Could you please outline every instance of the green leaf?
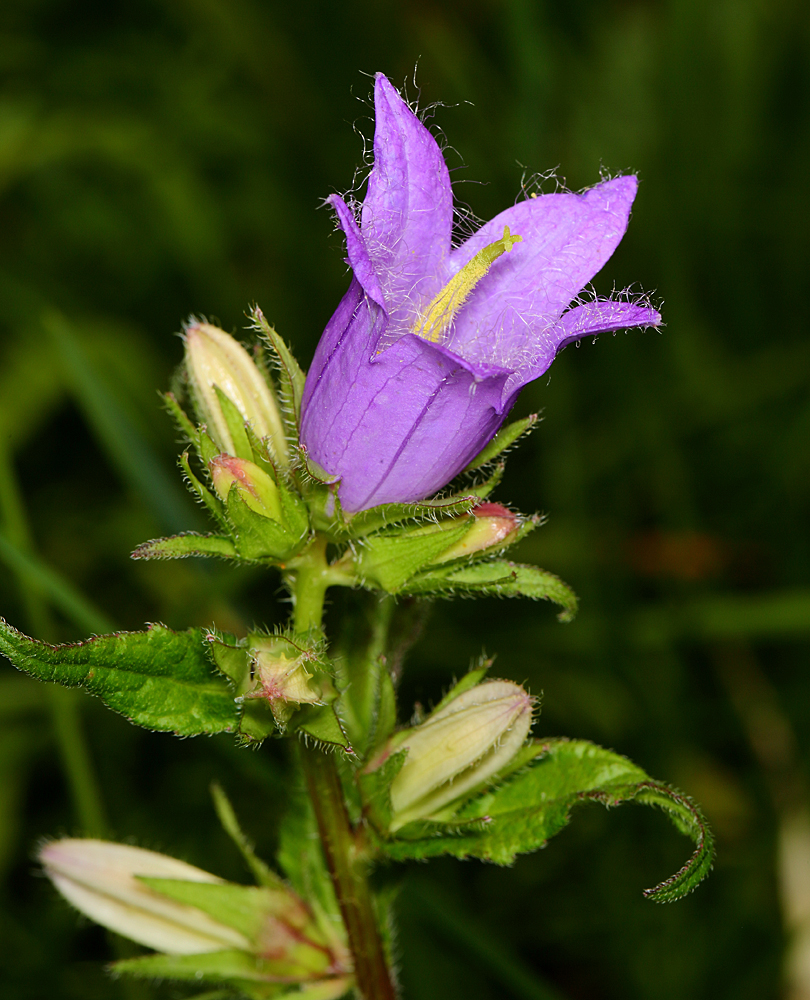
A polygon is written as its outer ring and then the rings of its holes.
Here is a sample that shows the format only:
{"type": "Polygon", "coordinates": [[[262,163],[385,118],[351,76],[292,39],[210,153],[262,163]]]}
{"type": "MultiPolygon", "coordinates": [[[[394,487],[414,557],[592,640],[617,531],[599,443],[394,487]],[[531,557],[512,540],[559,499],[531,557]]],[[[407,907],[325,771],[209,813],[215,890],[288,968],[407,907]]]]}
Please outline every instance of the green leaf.
{"type": "Polygon", "coordinates": [[[407,581],[426,566],[437,561],[441,555],[468,533],[472,525],[472,518],[463,517],[456,520],[445,520],[438,523],[410,528],[398,528],[365,537],[359,544],[355,563],[358,573],[365,586],[378,587],[389,593],[398,593],[407,581]]]}
{"type": "Polygon", "coordinates": [[[231,540],[224,536],[208,534],[204,535],[194,532],[184,532],[184,533],[166,538],[154,539],[143,543],[136,548],[130,556],[134,559],[180,559],[195,556],[207,556],[233,559],[238,557],[235,546],[231,540]]]}
{"type": "Polygon", "coordinates": [[[516,443],[519,438],[533,430],[539,420],[539,414],[532,414],[527,417],[509,424],[501,429],[489,443],[469,464],[464,471],[468,472],[477,469],[493,460],[516,443]]]}
{"type": "Polygon", "coordinates": [[[146,632],[118,633],[96,637],[74,644],[53,646],[25,636],[0,619],[0,651],[20,669],[43,681],[56,682],[69,687],[78,686],[101,698],[108,707],[126,716],[131,722],[152,730],[172,731],[181,736],[233,731],[237,728],[237,710],[228,682],[215,674],[206,650],[207,644],[200,629],[175,632],[161,625],[153,625],[146,632]]]}
{"type": "Polygon", "coordinates": [[[443,595],[458,592],[466,592],[505,597],[525,597],[550,600],[561,606],[564,610],[557,616],[561,622],[570,622],[575,615],[578,607],[578,600],[573,590],[556,576],[538,567],[496,559],[441,571],[432,570],[408,580],[407,585],[402,588],[402,593],[443,595]]]}
{"type": "Polygon", "coordinates": [[[593,799],[609,807],[632,801],[655,806],[666,812],[679,830],[694,839],[697,849],[681,871],[644,894],[649,898],[661,902],[676,900],[692,890],[710,870],[713,859],[713,838],[699,809],[688,797],[649,778],[643,770],[626,758],[585,741],[553,740],[533,744],[539,755],[525,769],[513,774],[499,786],[463,804],[448,823],[415,823],[402,828],[396,840],[381,840],[381,847],[388,856],[400,860],[450,854],[459,857],[476,857],[502,864],[510,864],[518,854],[539,849],[569,822],[571,809],[580,802],[593,799]]]}

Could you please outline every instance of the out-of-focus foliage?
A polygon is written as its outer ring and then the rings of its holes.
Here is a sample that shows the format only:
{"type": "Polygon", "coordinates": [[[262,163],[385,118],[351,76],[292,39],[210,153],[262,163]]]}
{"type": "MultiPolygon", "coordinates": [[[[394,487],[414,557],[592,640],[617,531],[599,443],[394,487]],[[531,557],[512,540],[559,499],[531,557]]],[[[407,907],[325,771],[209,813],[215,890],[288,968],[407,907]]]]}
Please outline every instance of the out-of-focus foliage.
{"type": "MultiPolygon", "coordinates": [[[[123,3],[4,0],[0,28],[0,612],[17,627],[53,642],[156,620],[176,629],[215,624],[236,633],[284,618],[274,578],[215,564],[129,562],[128,553],[143,540],[204,523],[178,483],[172,427],[157,401],[182,353],[172,333],[192,310],[236,329],[255,300],[305,362],[347,281],[341,243],[318,199],[362,180],[354,169],[371,128],[366,73],[382,70],[417,97],[449,139],[457,195],[485,219],[526,189],[554,189],[547,168],[576,190],[607,172],[638,170],[642,184],[629,234],[596,285],[604,292],[633,278],[662,298],[667,329],[570,348],[522,398],[517,416],[542,408],[546,421],[514,456],[497,497],[551,515],[518,554],[558,573],[579,591],[582,611],[573,625],[559,625],[547,605],[491,599],[438,605],[405,671],[404,696],[430,704],[483,648],[500,653],[496,671],[545,693],[538,735],[569,734],[609,746],[699,799],[718,834],[718,863],[710,881],[679,905],[655,907],[640,894],[682,861],[682,842],[654,812],[582,807],[565,833],[509,870],[443,859],[412,868],[399,901],[401,974],[407,998],[768,999],[800,984],[801,920],[810,910],[796,873],[810,866],[807,808],[810,605],[810,339],[805,318],[810,254],[810,22],[801,0],[607,0],[603,3],[500,0],[275,4],[261,0],[127,0],[123,3]]],[[[247,831],[269,856],[286,794],[283,757],[270,746],[251,754],[225,736],[183,741],[134,729],[87,696],[45,688],[7,668],[0,670],[0,983],[8,1000],[176,996],[108,980],[100,965],[127,948],[77,919],[31,871],[31,850],[42,835],[107,832],[239,880],[239,862],[216,827],[207,787],[215,777],[227,788],[247,831]]],[[[335,598],[334,617],[359,597],[335,598]]]]}

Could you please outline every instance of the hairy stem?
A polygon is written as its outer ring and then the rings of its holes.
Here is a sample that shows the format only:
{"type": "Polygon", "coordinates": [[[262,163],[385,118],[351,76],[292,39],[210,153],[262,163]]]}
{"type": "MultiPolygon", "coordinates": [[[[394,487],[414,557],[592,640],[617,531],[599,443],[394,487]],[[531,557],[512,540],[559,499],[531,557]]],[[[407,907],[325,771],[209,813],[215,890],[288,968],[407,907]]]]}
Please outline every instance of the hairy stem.
{"type": "MultiPolygon", "coordinates": [[[[339,773],[334,758],[316,747],[301,746],[301,758],[326,860],[346,929],[353,958],[357,992],[363,1000],[395,1000],[396,994],[378,925],[365,865],[358,855],[356,834],[347,811],[339,773]]],[[[290,580],[294,604],[294,629],[299,633],[321,628],[326,588],[335,580],[326,560],[326,540],[317,537],[291,572],[290,580]]]]}
{"type": "Polygon", "coordinates": [[[313,803],[325,856],[346,928],[353,959],[358,994],[365,1000],[394,1000],[396,995],[378,927],[372,896],[362,861],[357,858],[357,840],[346,809],[339,775],[334,760],[316,748],[302,747],[302,757],[309,793],[313,803]]]}

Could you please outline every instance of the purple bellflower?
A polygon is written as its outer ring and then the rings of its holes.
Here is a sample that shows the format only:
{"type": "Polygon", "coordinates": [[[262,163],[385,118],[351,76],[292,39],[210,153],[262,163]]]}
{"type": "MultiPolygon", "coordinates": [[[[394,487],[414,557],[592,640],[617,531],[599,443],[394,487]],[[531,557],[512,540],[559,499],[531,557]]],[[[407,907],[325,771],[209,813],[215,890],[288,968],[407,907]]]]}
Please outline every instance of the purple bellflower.
{"type": "Polygon", "coordinates": [[[580,193],[558,193],[531,197],[502,212],[458,246],[452,246],[453,202],[449,173],[437,142],[382,73],[375,80],[374,160],[359,220],[338,194],[328,198],[346,238],[353,281],[322,335],[307,377],[303,400],[301,438],[311,460],[340,481],[339,496],[344,509],[353,513],[382,503],[419,501],[438,491],[460,472],[497,432],[524,385],[544,374],[561,348],[587,335],[660,323],[660,314],[645,303],[606,299],[570,305],[610,257],[624,234],[637,187],[636,176],[619,176],[580,193]]]}

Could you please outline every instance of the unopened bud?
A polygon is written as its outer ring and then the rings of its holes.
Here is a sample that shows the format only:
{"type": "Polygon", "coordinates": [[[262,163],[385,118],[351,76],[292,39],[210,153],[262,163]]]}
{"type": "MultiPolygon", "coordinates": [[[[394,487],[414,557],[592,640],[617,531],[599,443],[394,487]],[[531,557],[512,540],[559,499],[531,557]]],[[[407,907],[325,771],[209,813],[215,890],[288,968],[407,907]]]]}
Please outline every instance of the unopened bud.
{"type": "Polygon", "coordinates": [[[512,535],[516,534],[520,527],[520,520],[517,515],[499,503],[482,503],[471,511],[473,520],[470,529],[464,537],[445,551],[436,561],[440,563],[467,556],[507,543],[512,535]]]}
{"type": "Polygon", "coordinates": [[[60,892],[72,905],[98,923],[132,940],[169,954],[195,954],[230,948],[249,950],[251,945],[241,933],[215,920],[197,908],[176,902],[149,888],[135,876],[175,879],[194,882],[224,884],[216,876],[178,860],[150,851],[126,845],[91,839],[65,839],[47,843],[38,854],[46,873],[60,892]]]}
{"type": "Polygon", "coordinates": [[[313,660],[313,655],[309,649],[298,649],[288,640],[280,636],[253,636],[249,639],[253,678],[259,682],[259,688],[249,696],[266,699],[278,724],[283,727],[297,708],[304,704],[324,704],[324,686],[306,666],[313,660]]]}
{"type": "Polygon", "coordinates": [[[274,460],[286,466],[288,460],[288,451],[284,427],[274,395],[265,378],[244,347],[226,332],[208,323],[191,322],[185,329],[184,334],[186,366],[199,418],[206,424],[209,434],[222,450],[231,454],[236,454],[234,441],[217,392],[217,388],[232,402],[245,422],[249,424],[258,438],[267,442],[274,460]]]}
{"type": "Polygon", "coordinates": [[[416,819],[429,818],[450,804],[481,786],[508,764],[523,744],[529,732],[532,716],[532,698],[521,686],[508,681],[491,680],[480,684],[463,692],[432,714],[420,725],[403,731],[392,737],[387,753],[408,750],[407,759],[390,787],[392,814],[390,826],[392,832],[416,819]]]}
{"type": "Polygon", "coordinates": [[[210,461],[209,466],[215,490],[222,501],[227,501],[230,491],[235,486],[238,495],[249,508],[259,515],[280,521],[282,516],[278,488],[270,475],[254,463],[247,460],[226,455],[220,455],[210,461]]]}
{"type": "MultiPolygon", "coordinates": [[[[321,926],[310,907],[279,878],[274,886],[253,887],[233,884],[175,859],[148,850],[98,840],[66,839],[48,843],[39,853],[47,875],[70,903],[97,923],[168,956],[190,956],[213,952],[245,952],[245,964],[237,964],[239,980],[255,961],[255,980],[302,984],[320,999],[341,997],[350,986],[347,955],[340,939],[321,926]]],[[[221,983],[224,978],[215,965],[201,964],[197,977],[203,980],[209,970],[221,983]]],[[[172,976],[172,964],[168,961],[161,964],[162,975],[172,976]]],[[[176,965],[182,979],[188,976],[189,964],[176,965]]]]}

